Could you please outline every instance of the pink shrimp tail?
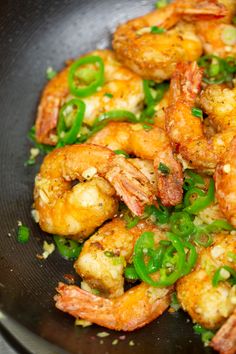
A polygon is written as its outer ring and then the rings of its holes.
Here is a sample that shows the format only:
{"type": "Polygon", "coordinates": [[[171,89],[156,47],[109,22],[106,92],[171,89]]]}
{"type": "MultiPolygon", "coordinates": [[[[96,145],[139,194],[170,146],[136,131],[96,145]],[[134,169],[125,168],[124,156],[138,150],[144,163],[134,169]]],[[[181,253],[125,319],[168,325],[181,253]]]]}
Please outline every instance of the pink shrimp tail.
{"type": "Polygon", "coordinates": [[[153,204],[154,195],[152,187],[150,183],[146,177],[137,169],[129,163],[122,157],[116,156],[111,163],[111,169],[107,172],[106,177],[114,187],[118,195],[122,198],[125,203],[129,208],[135,215],[140,216],[143,214],[145,205],[153,204]]]}
{"type": "Polygon", "coordinates": [[[179,13],[183,15],[186,15],[187,19],[192,21],[195,20],[199,21],[200,20],[208,21],[209,20],[213,20],[225,17],[226,16],[228,12],[225,6],[217,0],[202,0],[194,1],[195,3],[194,7],[189,5],[189,0],[185,2],[182,2],[182,5],[178,6],[177,11],[179,13]]]}
{"type": "Polygon", "coordinates": [[[175,71],[173,75],[171,80],[170,91],[170,95],[169,102],[174,105],[180,98],[191,103],[194,102],[200,90],[204,69],[198,66],[197,62],[184,62],[182,63],[178,63],[175,71]]]}
{"type": "Polygon", "coordinates": [[[217,351],[221,353],[228,354],[232,354],[236,353],[236,308],[233,313],[227,320],[225,323],[216,334],[213,338],[210,345],[217,351]]]}

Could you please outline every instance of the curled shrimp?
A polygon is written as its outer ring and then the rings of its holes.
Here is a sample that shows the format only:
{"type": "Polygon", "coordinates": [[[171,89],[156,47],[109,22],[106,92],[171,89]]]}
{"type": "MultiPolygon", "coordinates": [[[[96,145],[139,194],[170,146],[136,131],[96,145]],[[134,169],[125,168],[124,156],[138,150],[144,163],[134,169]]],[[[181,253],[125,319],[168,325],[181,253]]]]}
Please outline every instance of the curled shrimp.
{"type": "Polygon", "coordinates": [[[209,138],[204,134],[204,126],[201,120],[193,115],[192,110],[196,105],[196,97],[200,90],[200,86],[203,73],[202,69],[198,67],[196,62],[191,63],[179,63],[171,81],[170,94],[170,104],[166,111],[166,129],[171,140],[175,144],[176,148],[182,157],[187,161],[189,165],[197,168],[211,171],[215,169],[216,165],[223,155],[233,138],[236,134],[236,130],[232,128],[224,130],[209,138]]]}
{"type": "Polygon", "coordinates": [[[219,330],[213,338],[210,344],[214,349],[218,351],[222,354],[235,354],[236,350],[236,307],[233,313],[219,330]]]}
{"type": "Polygon", "coordinates": [[[153,160],[157,183],[157,195],[161,200],[163,204],[167,206],[179,204],[181,202],[182,198],[183,173],[181,164],[174,158],[169,140],[164,130],[158,127],[152,127],[148,130],[145,130],[141,124],[135,124],[120,122],[111,122],[105,127],[88,140],[88,142],[99,145],[105,146],[113,150],[124,150],[128,153],[144,159],[153,160]],[[160,164],[166,165],[170,172],[164,175],[159,168],[160,164]]]}
{"type": "MultiPolygon", "coordinates": [[[[144,95],[141,78],[120,64],[116,59],[112,51],[108,50],[96,50],[87,55],[98,55],[103,59],[105,72],[105,82],[99,91],[88,97],[83,100],[86,105],[86,109],[84,119],[84,123],[88,125],[92,125],[95,119],[101,114],[108,111],[117,109],[130,111],[137,115],[142,108],[144,99],[144,95]],[[109,98],[106,94],[110,94],[109,98]]],[[[72,97],[69,91],[68,80],[68,76],[70,65],[56,75],[53,79],[49,81],[43,91],[41,99],[38,107],[38,111],[36,121],[36,135],[37,141],[45,144],[56,145],[55,137],[59,111],[63,104],[72,97]]]]}
{"type": "Polygon", "coordinates": [[[235,158],[236,154],[236,138],[234,138],[228,150],[225,154],[223,158],[217,166],[214,177],[215,178],[216,196],[222,211],[231,224],[236,227],[236,193],[234,187],[236,187],[236,162],[235,158]]]}
{"type": "Polygon", "coordinates": [[[215,54],[221,57],[233,56],[234,58],[236,55],[236,39],[233,35],[236,27],[231,23],[236,13],[236,4],[235,0],[221,0],[221,3],[225,6],[226,12],[226,16],[220,19],[213,21],[197,21],[195,25],[196,29],[198,35],[202,41],[205,53],[210,54],[215,54]]]}
{"type": "Polygon", "coordinates": [[[59,294],[54,297],[56,303],[56,307],[61,310],[68,313],[73,316],[81,318],[113,330],[132,331],[146,325],[161,315],[168,307],[170,303],[170,298],[171,288],[154,288],[144,283],[136,286],[129,290],[119,297],[112,299],[108,299],[94,295],[81,289],[76,286],[59,283],[57,290],[59,294]]]}
{"type": "Polygon", "coordinates": [[[139,222],[136,226],[130,229],[127,229],[125,220],[121,218],[116,218],[107,223],[86,241],[78,258],[74,265],[76,271],[91,288],[98,290],[101,295],[112,298],[121,296],[124,292],[124,279],[123,274],[126,264],[129,263],[132,257],[135,243],[142,233],[148,231],[154,232],[155,237],[155,241],[166,238],[164,231],[162,231],[155,225],[144,220],[139,222]]]}
{"type": "Polygon", "coordinates": [[[224,8],[215,1],[202,1],[176,0],[162,9],[156,10],[144,16],[131,20],[126,23],[119,26],[114,35],[113,46],[119,60],[135,72],[144,78],[154,80],[158,82],[168,79],[172,76],[177,63],[186,60],[195,61],[202,55],[203,50],[200,38],[197,36],[194,24],[179,21],[183,18],[188,18],[191,20],[195,18],[217,18],[225,15],[224,8]],[[159,34],[152,33],[152,26],[157,26],[167,30],[163,33],[159,34]]]}
{"type": "Polygon", "coordinates": [[[122,157],[116,155],[110,150],[106,148],[87,144],[66,146],[55,150],[46,156],[41,167],[39,174],[36,176],[34,194],[35,208],[38,213],[40,227],[46,232],[69,236],[88,236],[95,228],[99,226],[107,219],[113,217],[117,210],[117,202],[113,200],[116,192],[136,215],[142,215],[145,204],[152,203],[152,188],[147,178],[132,165],[122,157]],[[96,176],[103,177],[102,187],[98,182],[96,188],[89,189],[81,183],[72,187],[72,181],[78,180],[82,182],[87,178],[96,177],[96,176]]]}
{"type": "Polygon", "coordinates": [[[194,270],[189,274],[181,278],[177,283],[177,297],[184,310],[187,311],[194,321],[206,328],[213,329],[220,327],[232,313],[235,307],[234,300],[236,292],[235,286],[231,286],[227,281],[221,282],[215,288],[212,284],[212,279],[216,271],[219,267],[227,265],[236,270],[236,265],[228,256],[229,252],[236,253],[236,236],[229,234],[219,234],[214,236],[214,243],[211,247],[205,248],[199,252],[198,260],[194,270]]]}

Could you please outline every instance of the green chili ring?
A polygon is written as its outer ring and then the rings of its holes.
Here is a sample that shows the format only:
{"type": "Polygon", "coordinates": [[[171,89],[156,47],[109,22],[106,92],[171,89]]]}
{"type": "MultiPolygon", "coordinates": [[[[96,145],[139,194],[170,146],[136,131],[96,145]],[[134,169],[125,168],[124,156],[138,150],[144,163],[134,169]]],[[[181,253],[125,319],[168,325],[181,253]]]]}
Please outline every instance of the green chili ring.
{"type": "Polygon", "coordinates": [[[104,83],[105,78],[104,75],[104,63],[101,57],[97,56],[88,56],[79,59],[72,64],[69,71],[68,80],[70,92],[74,95],[83,98],[91,95],[95,92],[97,91],[98,87],[102,86],[104,83]],[[99,68],[95,81],[91,82],[88,86],[79,88],[76,84],[75,82],[75,78],[76,72],[78,68],[87,64],[97,64],[99,68]]]}
{"type": "Polygon", "coordinates": [[[61,237],[57,235],[54,235],[53,238],[59,252],[64,258],[70,260],[77,259],[80,253],[82,246],[75,241],[61,237]]]}
{"type": "Polygon", "coordinates": [[[190,242],[184,241],[183,243],[184,247],[189,249],[188,259],[187,259],[183,274],[184,275],[185,275],[189,274],[195,265],[197,261],[198,255],[196,249],[190,242]]]}
{"type": "Polygon", "coordinates": [[[133,123],[137,123],[138,121],[138,120],[134,113],[124,110],[112,110],[110,111],[102,113],[96,120],[95,119],[94,126],[102,122],[117,121],[127,121],[133,123]]]}
{"type": "Polygon", "coordinates": [[[173,247],[176,249],[178,257],[176,264],[176,268],[171,274],[167,275],[166,273],[166,269],[162,268],[160,270],[160,277],[159,281],[155,281],[149,276],[146,265],[144,261],[144,256],[143,254],[144,244],[146,249],[154,247],[154,237],[153,233],[146,232],[138,239],[135,245],[134,250],[134,256],[133,260],[135,269],[141,280],[147,283],[152,286],[157,287],[164,287],[172,285],[178,279],[182,276],[185,264],[185,253],[183,245],[177,236],[173,235],[175,234],[168,233],[168,237],[171,242],[173,247]],[[152,234],[148,239],[144,240],[144,234],[152,234]]]}
{"type": "Polygon", "coordinates": [[[213,243],[213,239],[211,235],[207,232],[206,232],[205,228],[198,228],[196,232],[193,237],[193,239],[194,243],[203,247],[208,247],[212,245],[213,243]],[[201,239],[204,234],[207,238],[205,241],[201,239]]]}
{"type": "Polygon", "coordinates": [[[213,179],[211,179],[207,193],[206,193],[201,190],[197,188],[193,188],[191,189],[185,194],[184,201],[185,208],[183,210],[191,214],[196,214],[210,205],[214,200],[214,183],[213,179]],[[199,199],[198,197],[191,205],[190,202],[190,196],[195,193],[199,195],[199,199]]]}
{"type": "Polygon", "coordinates": [[[181,237],[185,237],[190,236],[192,232],[193,232],[195,227],[193,223],[189,214],[185,212],[180,211],[180,212],[173,212],[170,218],[171,231],[175,234],[181,237]]]}
{"type": "Polygon", "coordinates": [[[57,147],[62,146],[69,144],[73,144],[76,140],[79,132],[82,126],[85,111],[86,107],[84,102],[78,99],[72,99],[64,104],[60,111],[59,116],[59,118],[57,126],[57,133],[59,140],[57,146],[57,147]],[[68,132],[67,130],[66,132],[65,115],[65,111],[71,106],[76,106],[77,110],[77,113],[71,127],[68,132]],[[63,136],[61,135],[64,134],[63,136]]]}

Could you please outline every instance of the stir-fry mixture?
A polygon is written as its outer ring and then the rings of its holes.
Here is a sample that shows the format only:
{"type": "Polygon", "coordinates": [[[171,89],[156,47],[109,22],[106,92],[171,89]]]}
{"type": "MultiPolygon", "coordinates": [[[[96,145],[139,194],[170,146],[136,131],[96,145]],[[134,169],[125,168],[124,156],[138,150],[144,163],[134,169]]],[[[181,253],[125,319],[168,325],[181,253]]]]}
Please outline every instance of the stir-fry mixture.
{"type": "MultiPolygon", "coordinates": [[[[195,331],[202,335],[203,340],[221,353],[236,353],[236,85],[236,0],[176,0],[171,3],[159,0],[154,11],[119,26],[113,36],[113,50],[96,50],[69,62],[61,72],[48,71],[50,79],[43,91],[38,109],[35,127],[29,133],[36,146],[28,163],[34,163],[38,150],[46,154],[35,180],[33,216],[42,230],[52,235],[58,250],[64,258],[75,259],[74,269],[82,279],[81,285],[59,282],[54,300],[57,308],[72,315],[78,320],[88,321],[114,330],[133,331],[153,321],[171,306],[172,311],[176,304],[189,314],[195,324],[195,331]]],[[[22,225],[20,232],[21,242],[26,242],[27,232],[22,225]]]]}

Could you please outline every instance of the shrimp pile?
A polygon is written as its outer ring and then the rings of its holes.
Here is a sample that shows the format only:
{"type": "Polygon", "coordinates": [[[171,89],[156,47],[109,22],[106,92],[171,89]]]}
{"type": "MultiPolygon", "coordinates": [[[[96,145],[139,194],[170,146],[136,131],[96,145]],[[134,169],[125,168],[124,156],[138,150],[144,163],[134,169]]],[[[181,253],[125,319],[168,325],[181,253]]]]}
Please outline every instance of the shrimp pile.
{"type": "Polygon", "coordinates": [[[236,6],[235,0],[175,0],[170,3],[147,14],[119,25],[114,34],[112,42],[113,50],[95,50],[75,60],[68,61],[66,67],[47,83],[41,96],[36,117],[35,138],[39,146],[51,151],[45,156],[35,180],[33,205],[35,218],[43,232],[57,235],[66,249],[66,257],[75,260],[74,269],[81,279],[81,284],[64,284],[59,279],[54,298],[56,308],[78,319],[119,331],[134,331],[155,320],[172,305],[174,296],[178,301],[180,307],[189,314],[193,322],[212,335],[207,344],[222,354],[236,354],[235,332],[236,328],[236,187],[236,6]],[[81,243],[81,251],[74,256],[66,246],[81,243]]]}
{"type": "MultiPolygon", "coordinates": [[[[86,107],[84,122],[89,125],[92,125],[96,117],[100,114],[111,110],[117,107],[130,111],[136,114],[141,110],[143,104],[144,96],[142,85],[142,81],[140,77],[120,64],[115,57],[113,52],[109,50],[99,50],[89,53],[89,55],[98,55],[103,59],[105,71],[105,83],[101,90],[85,99],[86,107]],[[111,98],[104,96],[108,91],[112,96],[111,98]]],[[[65,102],[71,98],[68,83],[68,74],[70,66],[70,64],[60,72],[48,83],[43,91],[41,99],[38,107],[38,111],[36,121],[36,136],[38,141],[45,144],[55,145],[55,133],[60,109],[65,102]]]]}

